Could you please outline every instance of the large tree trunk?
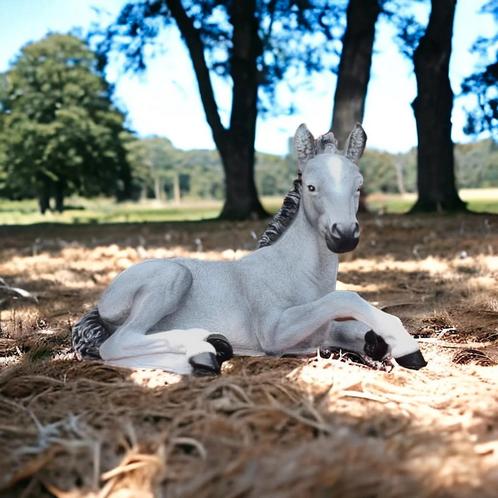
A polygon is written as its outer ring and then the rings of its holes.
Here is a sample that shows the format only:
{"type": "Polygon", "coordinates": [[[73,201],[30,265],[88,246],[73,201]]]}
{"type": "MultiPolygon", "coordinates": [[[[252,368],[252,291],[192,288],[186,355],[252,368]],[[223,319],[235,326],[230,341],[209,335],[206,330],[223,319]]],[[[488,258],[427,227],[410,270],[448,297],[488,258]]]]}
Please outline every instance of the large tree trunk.
{"type": "Polygon", "coordinates": [[[368,83],[370,78],[370,72],[375,34],[375,27],[380,11],[379,0],[350,0],[347,9],[347,24],[344,36],[335,94],[332,122],[332,130],[342,147],[346,139],[356,123],[363,120],[368,83]]]}
{"type": "Polygon", "coordinates": [[[417,171],[418,199],[411,212],[453,211],[465,209],[465,203],[460,199],[455,184],[453,143],[451,137],[451,115],[453,103],[453,94],[449,79],[449,65],[456,0],[432,0],[432,8],[427,28],[414,54],[414,65],[417,84],[417,96],[412,104],[416,121],[418,138],[417,171]]]}
{"type": "MultiPolygon", "coordinates": [[[[350,0],[347,9],[347,24],[344,36],[335,94],[332,122],[332,130],[342,148],[348,136],[356,123],[363,121],[364,111],[371,66],[375,33],[375,27],[380,11],[379,0],[350,0]]],[[[367,211],[366,202],[366,194],[362,188],[360,195],[360,203],[359,210],[363,212],[367,211]]]]}
{"type": "Polygon", "coordinates": [[[226,197],[220,218],[236,220],[249,219],[256,219],[268,216],[259,201],[254,180],[254,147],[247,144],[240,144],[245,140],[239,140],[238,143],[235,139],[221,154],[225,173],[226,197]]]}
{"type": "Polygon", "coordinates": [[[226,199],[220,217],[227,219],[236,219],[259,218],[267,216],[258,198],[254,177],[255,150],[254,146],[255,140],[257,113],[258,74],[257,59],[262,51],[261,41],[258,34],[258,23],[255,12],[256,6],[255,0],[234,1],[229,9],[230,21],[234,28],[233,37],[233,49],[231,57],[231,73],[233,85],[232,105],[229,130],[224,136],[219,148],[225,171],[226,199]]]}
{"type": "Polygon", "coordinates": [[[225,129],[221,122],[204,53],[204,46],[199,33],[188,16],[180,0],[166,0],[169,9],[176,22],[189,51],[193,65],[205,114],[222,161],[225,173],[226,198],[220,217],[227,219],[240,219],[260,218],[267,215],[258,198],[254,178],[254,148],[257,112],[257,96],[259,84],[258,80],[257,59],[262,49],[258,33],[258,21],[255,13],[256,7],[256,0],[233,1],[230,6],[230,22],[233,26],[233,44],[231,56],[231,74],[233,82],[232,105],[229,129],[225,129]]]}

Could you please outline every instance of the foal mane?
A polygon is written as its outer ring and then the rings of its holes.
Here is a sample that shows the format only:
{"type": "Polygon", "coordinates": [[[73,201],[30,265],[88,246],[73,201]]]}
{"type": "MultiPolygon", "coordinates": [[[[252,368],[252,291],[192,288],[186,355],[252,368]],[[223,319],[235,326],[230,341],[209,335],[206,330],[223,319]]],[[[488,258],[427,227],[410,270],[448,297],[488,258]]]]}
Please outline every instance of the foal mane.
{"type": "Polygon", "coordinates": [[[286,195],[284,199],[281,207],[277,213],[273,218],[260,238],[258,242],[258,248],[269,246],[276,242],[285,231],[292,221],[298,211],[300,203],[302,187],[302,183],[300,178],[298,178],[293,181],[293,186],[286,195]]]}
{"type": "MultiPolygon", "coordinates": [[[[287,229],[295,217],[299,209],[302,192],[302,186],[301,173],[298,173],[298,177],[293,182],[293,186],[285,196],[281,207],[268,225],[258,242],[258,248],[269,246],[276,242],[283,234],[287,229]]],[[[314,149],[311,156],[328,153],[337,153],[337,141],[331,131],[318,137],[314,143],[314,149]]]]}

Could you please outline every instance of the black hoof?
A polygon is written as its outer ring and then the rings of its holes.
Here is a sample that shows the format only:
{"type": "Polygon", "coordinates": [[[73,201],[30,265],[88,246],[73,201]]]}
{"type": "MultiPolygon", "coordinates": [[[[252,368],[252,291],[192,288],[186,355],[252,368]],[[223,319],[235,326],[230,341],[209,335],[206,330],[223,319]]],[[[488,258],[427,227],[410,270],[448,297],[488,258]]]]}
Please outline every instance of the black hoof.
{"type": "Polygon", "coordinates": [[[396,358],[396,362],[401,366],[405,368],[411,369],[418,370],[428,365],[420,351],[415,351],[415,352],[396,358]]]}
{"type": "Polygon", "coordinates": [[[206,342],[210,343],[216,350],[216,357],[220,365],[233,357],[233,349],[231,345],[226,337],[220,334],[211,334],[206,338],[206,342]]]}
{"type": "Polygon", "coordinates": [[[207,352],[203,352],[193,356],[189,358],[189,362],[193,369],[193,375],[198,376],[211,376],[220,374],[220,364],[217,357],[214,353],[207,352]]]}
{"type": "Polygon", "coordinates": [[[381,336],[377,334],[372,330],[366,332],[364,339],[365,341],[364,351],[366,355],[376,361],[382,360],[386,355],[388,351],[388,345],[381,336]]]}

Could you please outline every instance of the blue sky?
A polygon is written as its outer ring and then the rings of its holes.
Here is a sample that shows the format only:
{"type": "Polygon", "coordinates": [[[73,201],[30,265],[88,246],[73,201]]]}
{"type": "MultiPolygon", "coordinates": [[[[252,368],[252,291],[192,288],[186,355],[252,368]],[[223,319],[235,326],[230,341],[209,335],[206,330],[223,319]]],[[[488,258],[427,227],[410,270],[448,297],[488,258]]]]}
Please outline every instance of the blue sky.
{"type": "MultiPolygon", "coordinates": [[[[128,113],[128,124],[140,135],[161,135],[170,138],[174,145],[181,148],[214,148],[209,127],[206,123],[188,55],[175,30],[164,36],[167,47],[166,53],[151,61],[145,74],[141,76],[127,75],[117,76],[115,71],[109,71],[109,78],[116,81],[116,97],[128,113]]],[[[377,33],[371,80],[369,86],[364,123],[369,139],[369,146],[394,152],[404,151],[417,144],[415,124],[410,104],[417,93],[411,63],[400,56],[393,39],[394,32],[389,25],[380,22],[377,27],[377,33]]],[[[113,19],[126,0],[0,0],[0,71],[5,71],[24,43],[42,38],[49,31],[65,32],[76,26],[86,30],[98,17],[93,7],[105,9],[113,19]]],[[[280,95],[282,103],[292,99],[296,107],[296,113],[290,116],[269,117],[258,122],[256,149],[281,155],[287,151],[289,137],[301,122],[306,122],[315,135],[325,132],[330,125],[336,77],[329,72],[311,77],[310,85],[305,85],[293,95],[283,90],[280,95]]],[[[458,0],[454,28],[453,51],[450,67],[450,76],[454,92],[458,94],[461,80],[471,72],[476,62],[475,56],[469,52],[476,37],[492,34],[496,29],[491,16],[478,13],[485,0],[458,0]]],[[[471,140],[462,131],[464,122],[463,99],[456,99],[453,114],[453,139],[458,142],[471,140]]],[[[230,104],[230,91],[227,84],[216,79],[215,86],[219,105],[225,116],[230,104]]],[[[423,18],[429,14],[422,6],[419,13],[423,18]]]]}

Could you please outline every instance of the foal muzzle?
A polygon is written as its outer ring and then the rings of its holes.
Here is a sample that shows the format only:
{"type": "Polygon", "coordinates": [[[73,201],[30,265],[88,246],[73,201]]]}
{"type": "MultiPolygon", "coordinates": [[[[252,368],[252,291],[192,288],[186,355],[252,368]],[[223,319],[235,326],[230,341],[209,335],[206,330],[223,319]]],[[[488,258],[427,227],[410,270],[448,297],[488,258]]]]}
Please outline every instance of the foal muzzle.
{"type": "Polygon", "coordinates": [[[328,249],[335,253],[345,253],[354,250],[357,246],[359,241],[360,229],[358,222],[350,225],[348,224],[334,223],[329,232],[326,233],[325,238],[328,249]]]}

